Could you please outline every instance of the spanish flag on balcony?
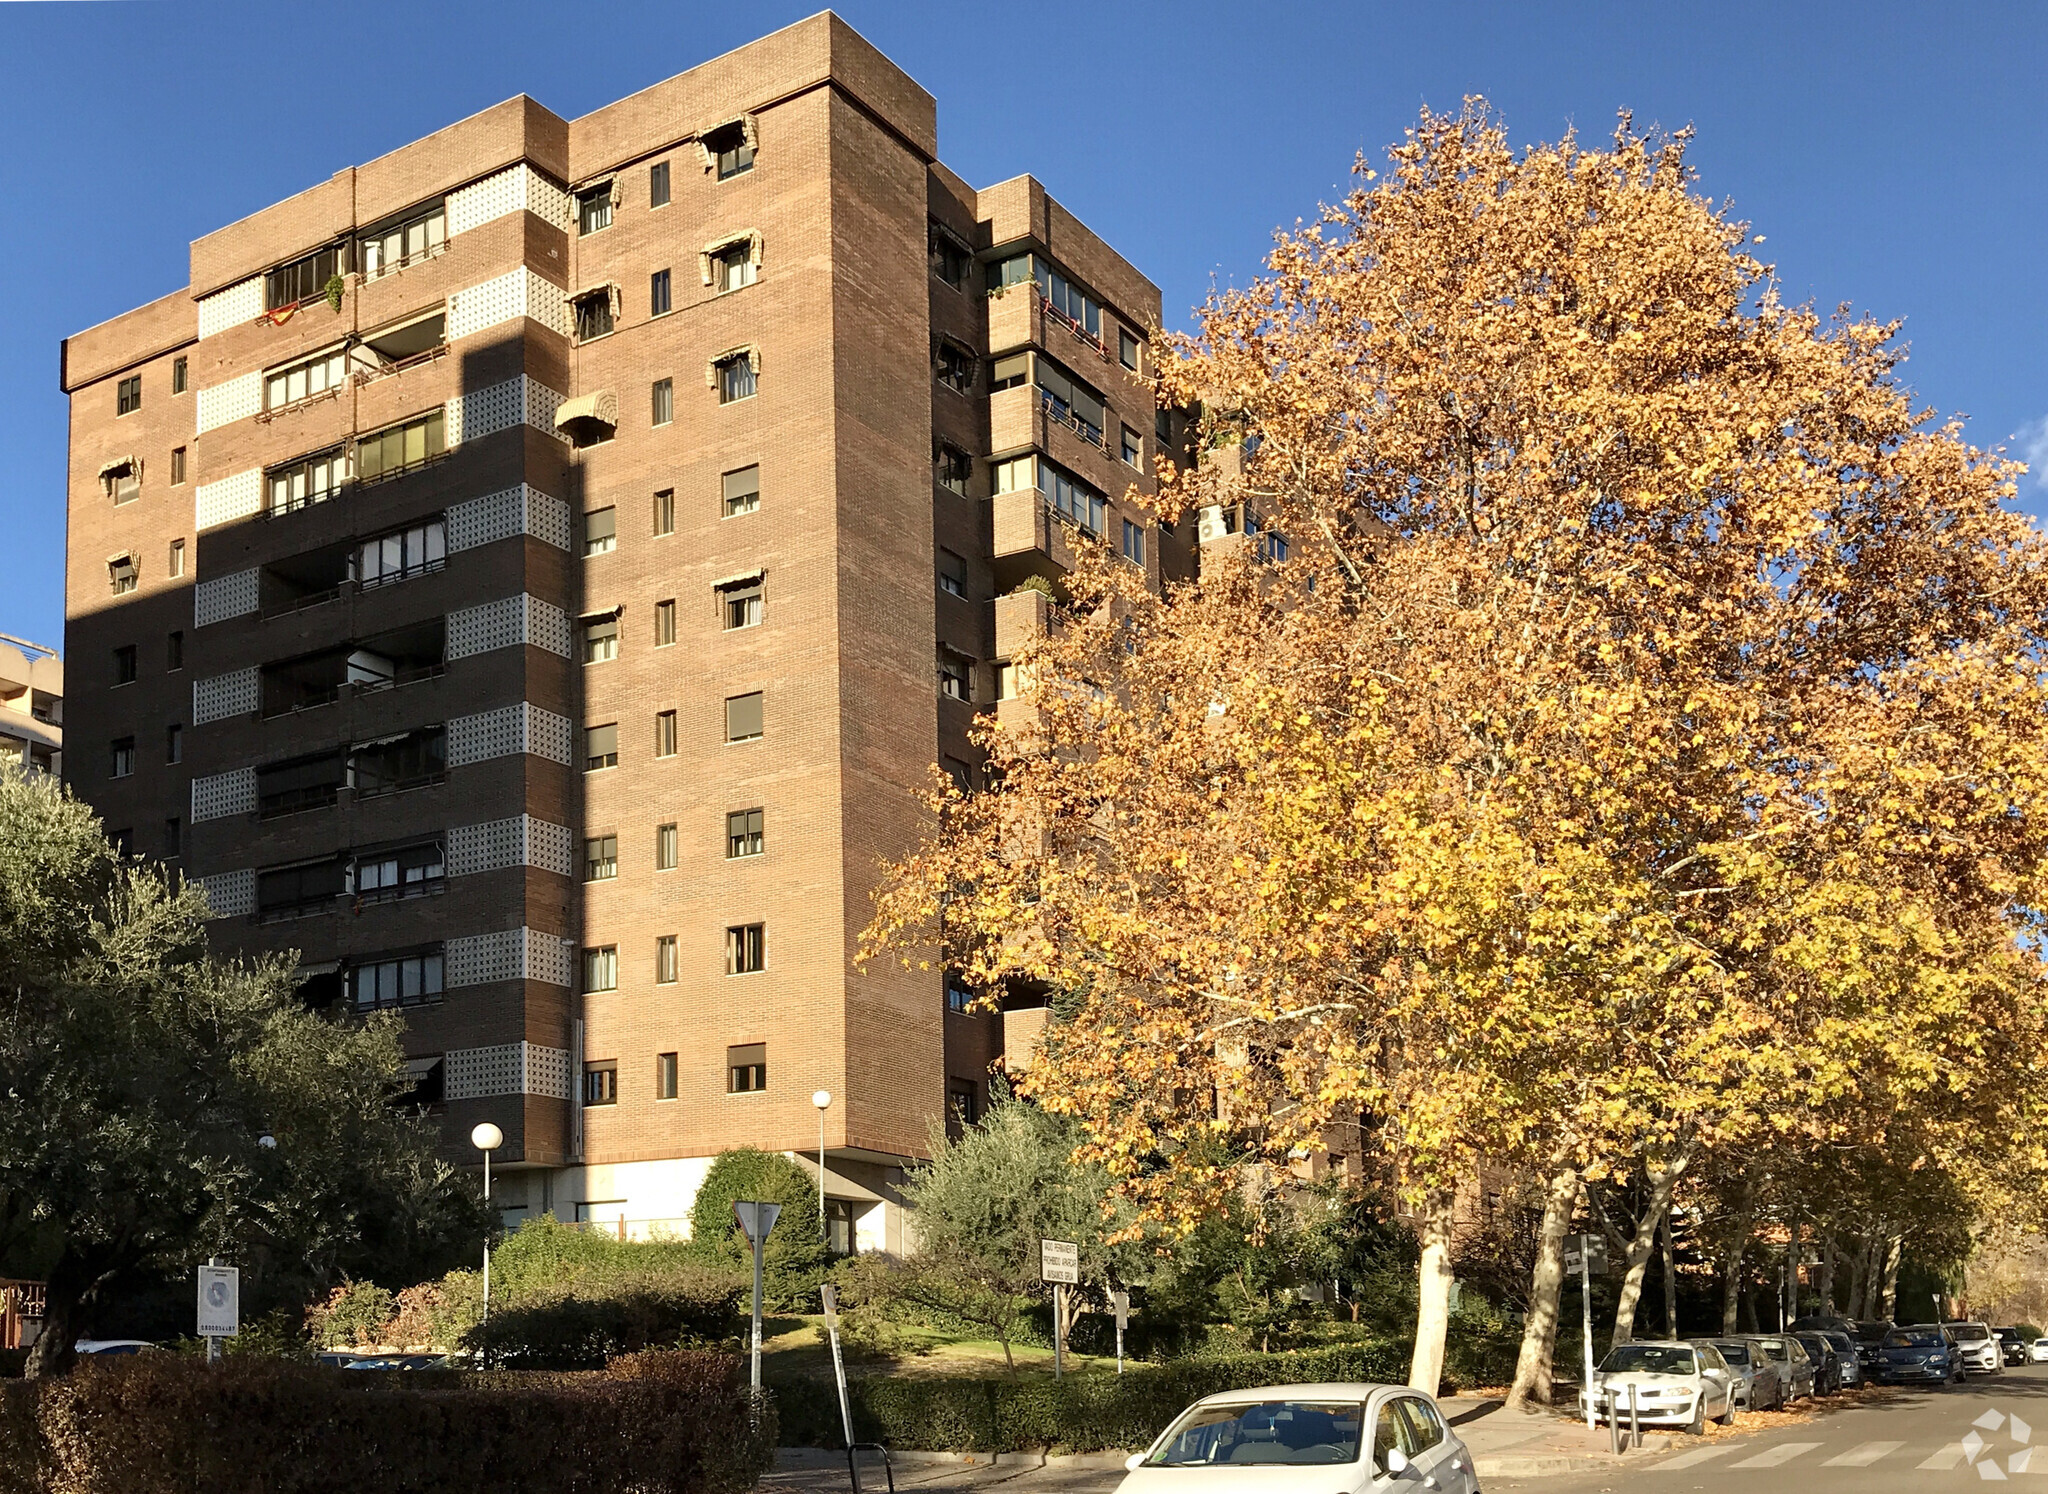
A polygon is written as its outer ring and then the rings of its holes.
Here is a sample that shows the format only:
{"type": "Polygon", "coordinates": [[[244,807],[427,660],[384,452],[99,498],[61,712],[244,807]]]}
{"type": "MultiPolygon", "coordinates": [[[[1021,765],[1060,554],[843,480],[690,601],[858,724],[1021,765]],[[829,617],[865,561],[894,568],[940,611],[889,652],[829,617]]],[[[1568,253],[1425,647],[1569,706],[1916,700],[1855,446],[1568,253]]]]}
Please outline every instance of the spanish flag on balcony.
{"type": "Polygon", "coordinates": [[[259,319],[274,326],[281,326],[293,316],[301,303],[295,301],[273,309],[263,314],[259,319]]]}

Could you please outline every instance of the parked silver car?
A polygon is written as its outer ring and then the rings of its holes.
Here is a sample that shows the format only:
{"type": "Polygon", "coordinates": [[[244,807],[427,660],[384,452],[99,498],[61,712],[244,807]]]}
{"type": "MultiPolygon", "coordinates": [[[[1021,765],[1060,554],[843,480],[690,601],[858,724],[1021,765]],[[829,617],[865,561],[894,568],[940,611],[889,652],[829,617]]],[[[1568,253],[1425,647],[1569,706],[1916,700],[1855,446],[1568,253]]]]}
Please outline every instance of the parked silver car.
{"type": "Polygon", "coordinates": [[[1755,1339],[1745,1336],[1691,1340],[1696,1344],[1708,1344],[1719,1351],[1732,1376],[1738,1408],[1747,1411],[1782,1409],[1788,1399],[1785,1377],[1777,1364],[1755,1339]]]}
{"type": "MultiPolygon", "coordinates": [[[[1718,1349],[1711,1344],[1674,1341],[1641,1341],[1616,1345],[1592,1374],[1591,1411],[1597,1420],[1613,1419],[1644,1425],[1681,1427],[1700,1433],[1709,1418],[1725,1425],[1734,1423],[1738,1409],[1733,1375],[1718,1349]]],[[[1582,1415],[1588,1410],[1588,1392],[1582,1388],[1579,1400],[1582,1415]]]]}
{"type": "Polygon", "coordinates": [[[1777,1366],[1784,1384],[1784,1393],[1787,1401],[1813,1397],[1816,1392],[1816,1367],[1802,1344],[1789,1334],[1754,1335],[1753,1340],[1777,1366]]]}
{"type": "Polygon", "coordinates": [[[1979,1373],[2001,1373],[2004,1367],[2001,1345],[1988,1324],[1974,1321],[1950,1320],[1943,1324],[1956,1345],[1965,1371],[1979,1373]]]}

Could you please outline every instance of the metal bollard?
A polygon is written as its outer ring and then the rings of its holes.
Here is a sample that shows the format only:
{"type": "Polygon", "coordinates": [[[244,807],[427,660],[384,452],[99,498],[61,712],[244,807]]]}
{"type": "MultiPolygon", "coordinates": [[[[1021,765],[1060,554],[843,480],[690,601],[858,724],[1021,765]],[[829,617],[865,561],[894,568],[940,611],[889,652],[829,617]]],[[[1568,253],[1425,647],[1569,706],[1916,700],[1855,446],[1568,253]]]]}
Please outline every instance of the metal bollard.
{"type": "Polygon", "coordinates": [[[1640,1450],[1642,1443],[1639,1420],[1637,1386],[1631,1383],[1630,1390],[1631,1441],[1633,1447],[1640,1450]]]}
{"type": "Polygon", "coordinates": [[[1609,1388],[1607,1396],[1606,1416],[1610,1431],[1610,1452],[1617,1457],[1621,1451],[1617,1393],[1609,1388]]]}

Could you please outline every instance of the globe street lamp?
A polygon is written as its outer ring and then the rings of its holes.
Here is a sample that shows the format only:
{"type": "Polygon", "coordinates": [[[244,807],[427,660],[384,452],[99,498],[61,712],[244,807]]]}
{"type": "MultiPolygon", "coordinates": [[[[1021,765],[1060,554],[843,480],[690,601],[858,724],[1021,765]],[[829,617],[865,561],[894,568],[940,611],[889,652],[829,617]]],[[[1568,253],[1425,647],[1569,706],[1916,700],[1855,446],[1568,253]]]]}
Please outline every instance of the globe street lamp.
{"type": "Polygon", "coordinates": [[[820,1088],[812,1094],[812,1103],[818,1112],[819,1124],[818,1164],[819,1168],[818,1191],[821,1237],[829,1244],[829,1230],[826,1223],[825,1202],[825,1117],[832,1100],[830,1092],[820,1088]]]}
{"type": "MultiPolygon", "coordinates": [[[[503,1133],[497,1125],[485,1121],[472,1129],[470,1140],[484,1155],[483,1188],[484,1200],[488,1206],[490,1198],[490,1155],[503,1144],[503,1133]]],[[[490,1245],[488,1225],[483,1258],[483,1295],[482,1322],[487,1324],[490,1292],[490,1245]]]]}

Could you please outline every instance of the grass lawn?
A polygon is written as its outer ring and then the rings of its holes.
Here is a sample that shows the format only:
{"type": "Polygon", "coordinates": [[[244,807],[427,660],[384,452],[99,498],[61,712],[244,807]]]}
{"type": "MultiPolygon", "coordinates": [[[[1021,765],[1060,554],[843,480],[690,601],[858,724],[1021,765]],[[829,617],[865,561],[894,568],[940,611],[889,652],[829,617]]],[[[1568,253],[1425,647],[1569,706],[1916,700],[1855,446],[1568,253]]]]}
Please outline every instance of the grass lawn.
{"type": "MultiPolygon", "coordinates": [[[[892,1356],[848,1358],[848,1375],[942,1376],[981,1377],[1005,1375],[1004,1349],[994,1340],[968,1338],[927,1328],[904,1326],[901,1331],[906,1351],[892,1356]]],[[[776,1315],[763,1320],[764,1375],[830,1377],[831,1371],[830,1349],[818,1331],[824,1322],[821,1315],[776,1315]]],[[[1029,1344],[1011,1346],[1019,1377],[1050,1377],[1053,1372],[1053,1351],[1029,1344]]],[[[1115,1373],[1116,1359],[1070,1352],[1065,1355],[1065,1373],[1115,1373]]]]}

